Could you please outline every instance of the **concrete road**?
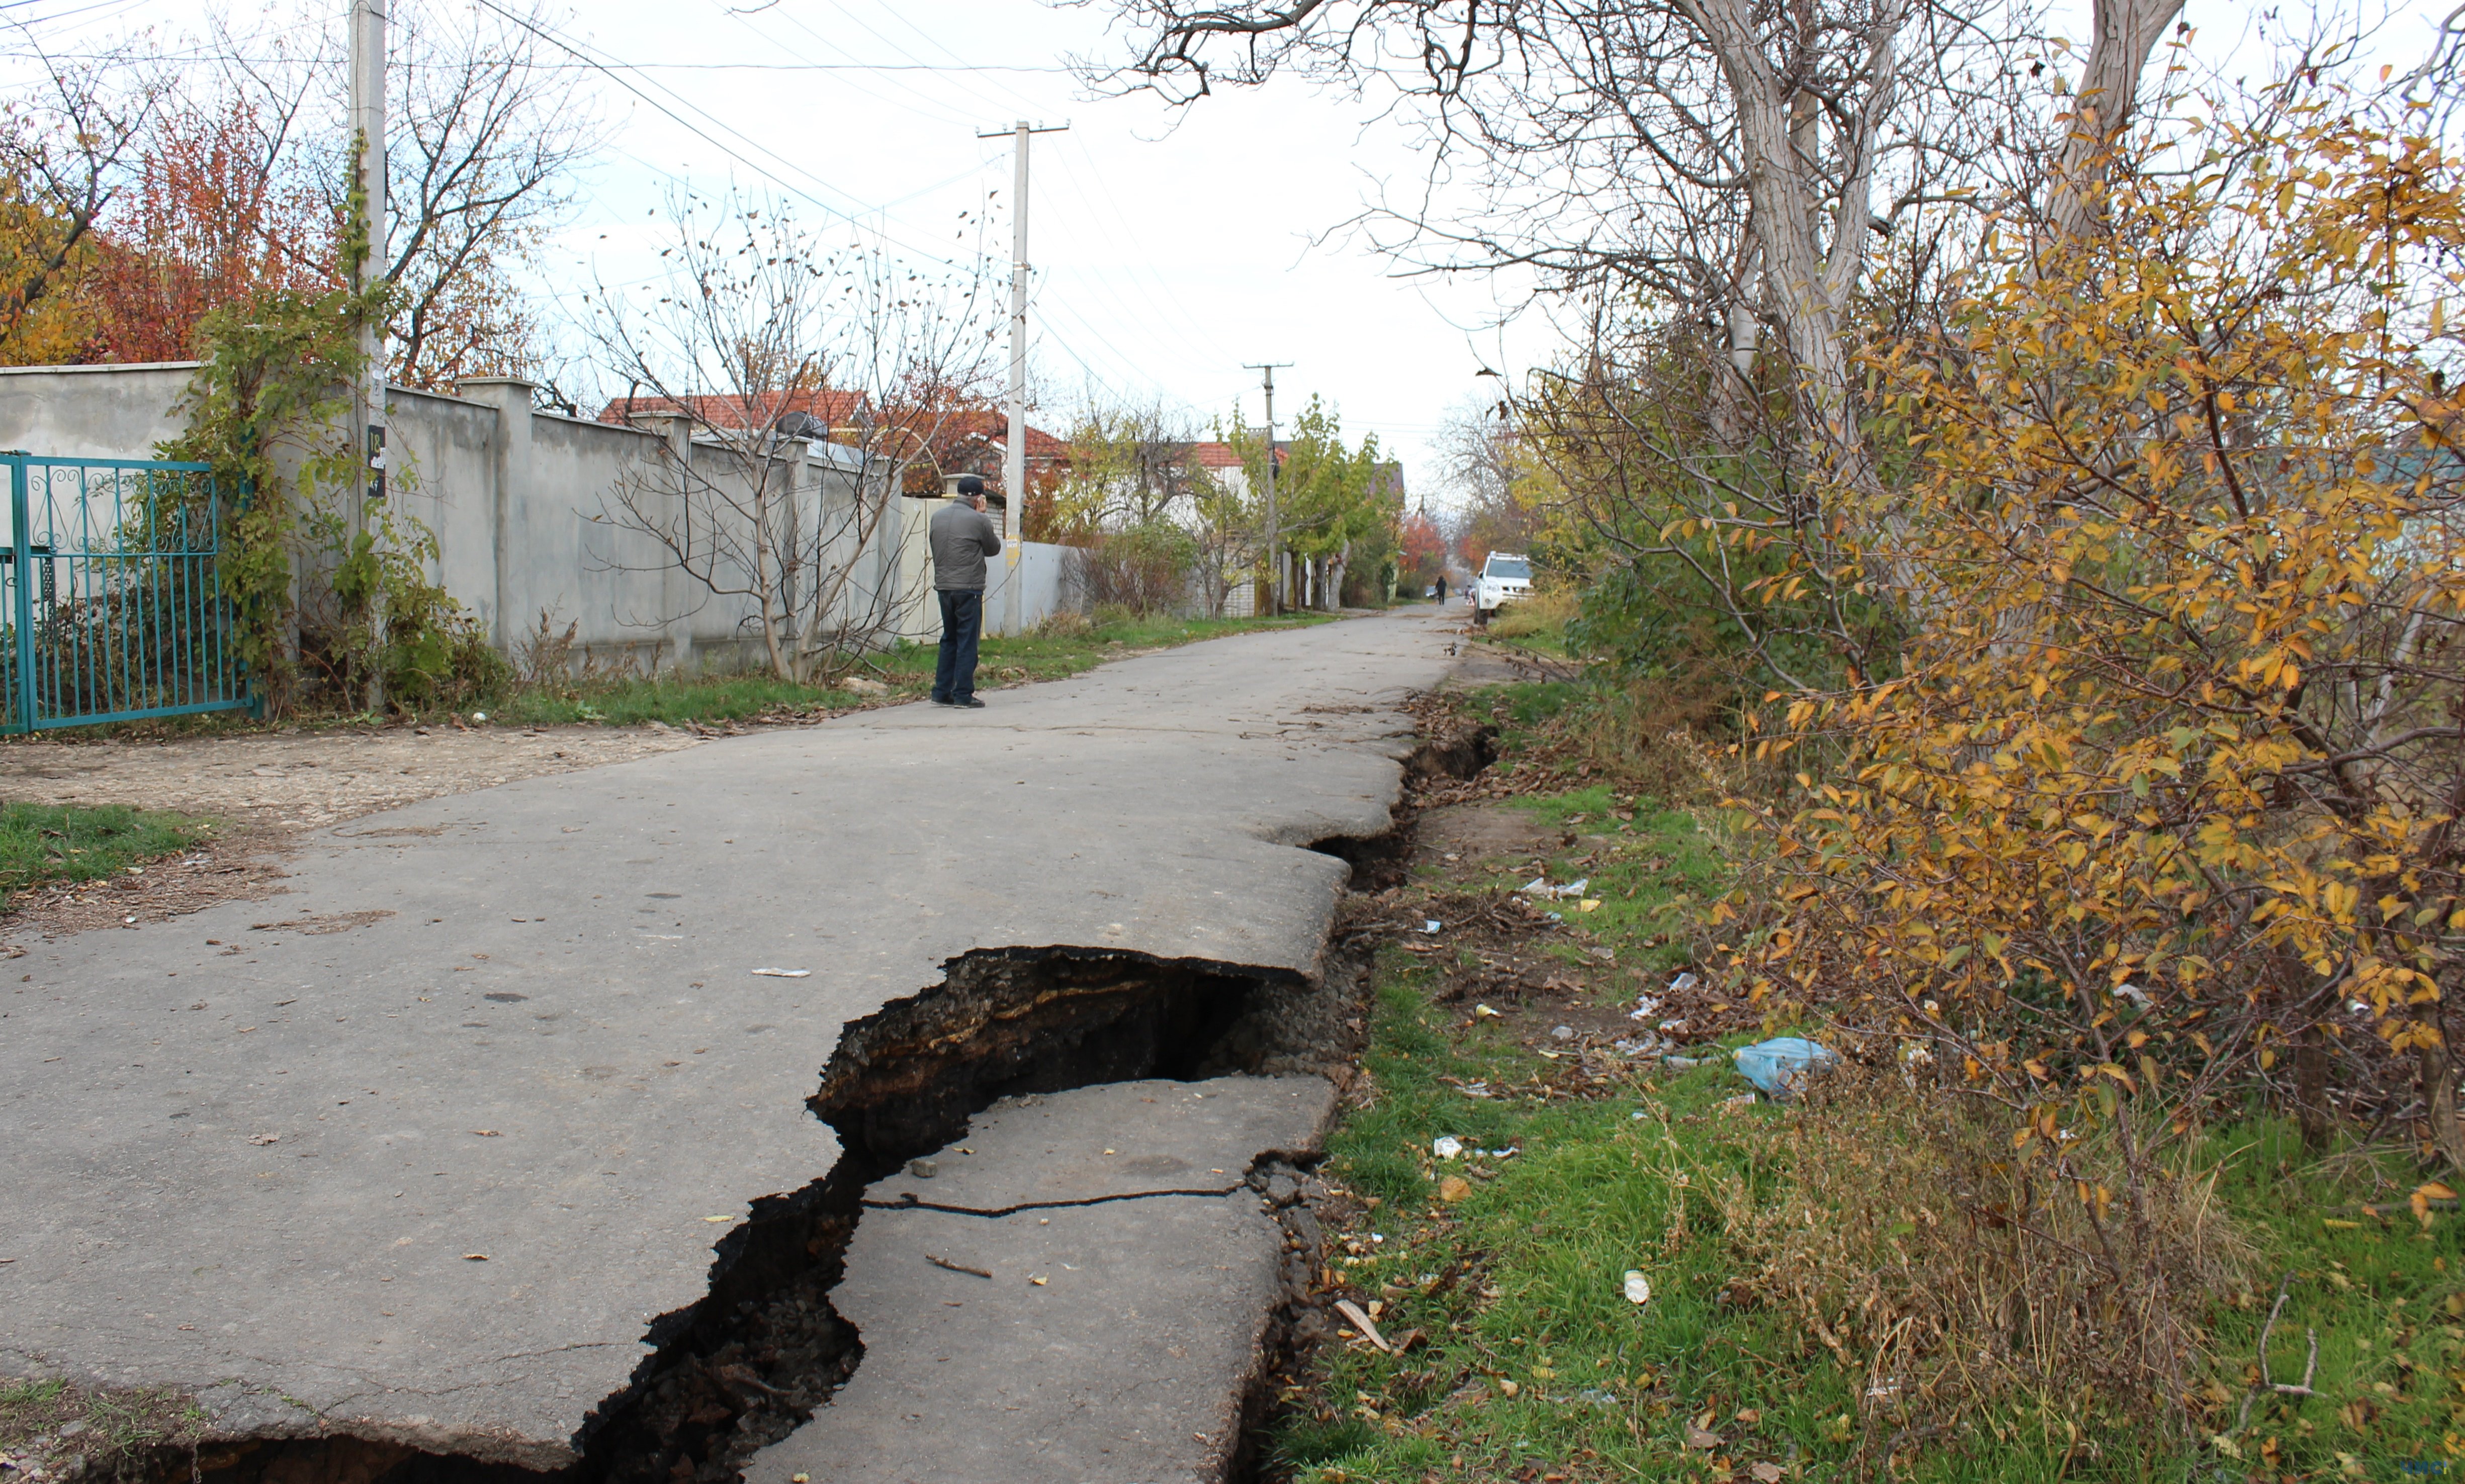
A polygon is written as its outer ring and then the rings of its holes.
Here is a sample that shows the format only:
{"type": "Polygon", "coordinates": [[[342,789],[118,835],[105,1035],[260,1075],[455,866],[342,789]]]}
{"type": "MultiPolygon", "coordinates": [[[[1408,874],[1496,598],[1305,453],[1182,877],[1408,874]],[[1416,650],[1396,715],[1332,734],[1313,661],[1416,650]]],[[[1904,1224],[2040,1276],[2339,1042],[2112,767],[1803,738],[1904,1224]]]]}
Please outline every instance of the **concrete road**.
{"type": "Polygon", "coordinates": [[[1397,701],[1442,677],[1448,642],[1432,612],[1218,640],[1118,663],[1073,680],[995,694],[980,713],[916,705],[415,805],[309,835],[286,895],[127,931],[91,933],[33,948],[0,1004],[0,1371],[192,1388],[230,1433],[347,1433],[544,1469],[565,1465],[591,1409],[628,1384],[657,1323],[706,1294],[715,1253],[760,1198],[805,1187],[833,1166],[838,1145],[805,1105],[846,1024],[940,982],[944,963],[972,949],[1077,944],[1314,975],[1344,866],[1303,843],[1384,830],[1410,742],[1397,701]]]}
{"type": "Polygon", "coordinates": [[[1108,1479],[1180,1484],[1220,1479],[1238,1441],[1245,1389],[1261,1365],[1260,1340],[1284,1288],[1284,1229],[1242,1175],[1263,1152],[1312,1153],[1334,1108],[1334,1088],[1318,1076],[1235,1077],[1194,1082],[1126,1081],[1007,1102],[973,1120],[962,1144],[941,1151],[935,1180],[897,1174],[875,1185],[833,1302],[864,1336],[863,1364],[811,1422],[751,1460],[746,1484],[945,1484],[959,1480],[1071,1484],[1108,1479]],[[975,1271],[937,1266],[928,1253],[975,1271]]]}

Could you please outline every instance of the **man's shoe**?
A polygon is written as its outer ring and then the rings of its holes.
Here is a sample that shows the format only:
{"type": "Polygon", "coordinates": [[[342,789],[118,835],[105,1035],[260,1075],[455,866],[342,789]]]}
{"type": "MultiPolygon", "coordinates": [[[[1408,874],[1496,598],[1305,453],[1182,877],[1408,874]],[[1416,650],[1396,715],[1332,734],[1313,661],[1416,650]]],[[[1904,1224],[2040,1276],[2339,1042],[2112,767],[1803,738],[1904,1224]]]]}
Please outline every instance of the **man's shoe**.
{"type": "Polygon", "coordinates": [[[971,709],[985,709],[987,703],[971,696],[966,698],[954,700],[948,704],[958,707],[971,709]]]}
{"type": "Polygon", "coordinates": [[[930,702],[938,706],[947,706],[955,704],[952,700],[938,695],[929,697],[930,702]]]}

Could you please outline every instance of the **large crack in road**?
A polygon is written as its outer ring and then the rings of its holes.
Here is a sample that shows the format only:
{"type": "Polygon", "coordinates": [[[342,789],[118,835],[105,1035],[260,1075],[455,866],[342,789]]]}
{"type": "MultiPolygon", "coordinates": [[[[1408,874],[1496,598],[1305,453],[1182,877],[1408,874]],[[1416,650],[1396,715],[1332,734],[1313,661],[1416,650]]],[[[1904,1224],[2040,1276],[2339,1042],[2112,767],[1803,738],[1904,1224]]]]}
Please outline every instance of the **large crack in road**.
{"type": "MultiPolygon", "coordinates": [[[[173,925],[46,944],[0,1010],[11,1147],[0,1283],[0,1372],[192,1390],[227,1443],[178,1467],[242,1484],[466,1479],[729,1480],[766,1446],[887,1451],[904,1444],[850,1431],[862,1406],[833,1408],[837,1441],[796,1430],[861,1365],[868,1342],[833,1301],[873,1190],[912,1160],[970,1137],[970,1118],[1072,1090],[1227,1075],[1293,1086],[1349,1055],[1347,989],[1324,952],[1337,892],[1396,858],[1391,811],[1410,744],[1396,703],[1444,672],[1429,626],[1393,618],[1190,647],[1020,695],[994,725],[956,725],[920,707],[411,808],[387,846],[336,838],[299,870],[296,920],[360,915],[351,934],[257,936],[209,912],[173,925]],[[921,955],[944,971],[923,992],[891,989],[921,955]]],[[[1130,1217],[1107,1187],[1049,1202],[1050,1217],[915,1196],[870,1220],[1055,1224],[1099,1242],[1130,1217]]],[[[1232,1215],[1264,1147],[1230,1157],[1220,1205],[1255,1248],[1258,1214],[1232,1215]]],[[[1220,1422],[1204,1466],[1219,1474],[1235,1454],[1220,1422]]]]}

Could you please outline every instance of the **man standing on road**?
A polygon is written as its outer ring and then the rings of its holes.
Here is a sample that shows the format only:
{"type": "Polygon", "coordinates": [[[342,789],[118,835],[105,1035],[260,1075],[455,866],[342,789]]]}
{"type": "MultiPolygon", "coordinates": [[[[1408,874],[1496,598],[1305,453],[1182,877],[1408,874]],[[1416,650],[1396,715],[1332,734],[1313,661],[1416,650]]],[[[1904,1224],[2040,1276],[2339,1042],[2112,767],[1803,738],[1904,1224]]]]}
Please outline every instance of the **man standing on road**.
{"type": "Polygon", "coordinates": [[[1441,606],[1445,603],[1447,592],[1447,579],[1443,566],[1437,576],[1434,591],[1434,602],[1441,606]]]}
{"type": "Polygon", "coordinates": [[[943,626],[931,699],[938,704],[981,709],[985,704],[973,695],[988,561],[1002,550],[1001,537],[987,514],[983,479],[974,475],[959,479],[957,499],[944,500],[931,517],[927,533],[943,626]]]}

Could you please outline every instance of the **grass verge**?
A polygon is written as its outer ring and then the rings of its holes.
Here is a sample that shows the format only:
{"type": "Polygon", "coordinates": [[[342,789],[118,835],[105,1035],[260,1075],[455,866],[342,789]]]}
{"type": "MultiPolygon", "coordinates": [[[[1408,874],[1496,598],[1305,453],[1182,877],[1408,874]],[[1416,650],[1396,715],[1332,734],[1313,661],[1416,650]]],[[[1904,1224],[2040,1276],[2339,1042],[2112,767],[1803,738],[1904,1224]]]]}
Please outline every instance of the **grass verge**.
{"type": "Polygon", "coordinates": [[[188,1397],[167,1389],[110,1390],[75,1386],[57,1379],[0,1381],[0,1458],[16,1477],[41,1479],[141,1479],[159,1473],[155,1461],[166,1451],[194,1450],[210,1418],[188,1397]]]}
{"type": "MultiPolygon", "coordinates": [[[[1917,1394],[1877,1356],[1906,1353],[1841,1272],[1834,1308],[1782,1301],[1810,1286],[1767,1270],[1781,1234],[1859,1213],[1866,1244],[1904,1294],[1985,1272],[1997,1224],[1956,1181],[1884,1179],[1928,1168],[1921,1131],[1886,1116],[1900,1081],[1886,1074],[1867,1102],[1761,1103],[1724,1060],[1676,1070],[1620,1052],[1637,993],[1654,991],[1702,1053],[1772,1032],[1743,1008],[1668,994],[1669,975],[1688,963],[1695,907],[1724,879],[1723,851],[1692,815],[1597,786],[1462,806],[1454,823],[1432,813],[1395,914],[1448,924],[1431,940],[1404,934],[1378,958],[1364,1104],[1332,1133],[1324,1173],[1363,1210],[1335,1234],[1325,1283],[1364,1306],[1395,1352],[1339,1329],[1297,1367],[1262,1446],[1271,1477],[1324,1483],[1454,1481],[1904,1479],[1933,1481],[2419,1479],[2465,1471],[2465,1216],[2407,1207],[2422,1172],[2408,1151],[2353,1142],[2324,1161],[2306,1157],[2295,1126],[2262,1109],[2229,1110],[2181,1174],[2210,1188],[2216,1217],[2252,1254],[2241,1278],[2191,1298],[2202,1331],[2178,1398],[2000,1384],[1971,1404],[1917,1394]],[[1468,931],[1475,910],[1538,876],[1589,884],[1515,947],[1468,931]],[[1628,1300],[1630,1270],[1650,1285],[1648,1303],[1628,1300]],[[1444,1160],[1432,1147],[1444,1135],[1468,1152],[1444,1160]]],[[[1472,701],[1504,722],[1509,763],[1569,698],[1563,688],[1503,687],[1472,701]]],[[[2070,1325],[2088,1348],[2127,1317],[2099,1312],[2094,1296],[2071,1311],[2011,1314],[2008,1324],[2070,1325]]]]}
{"type": "MultiPolygon", "coordinates": [[[[580,724],[692,726],[748,721],[792,722],[818,719],[887,699],[913,699],[929,693],[938,647],[929,643],[901,645],[870,656],[853,675],[889,687],[887,692],[800,684],[758,673],[704,674],[686,678],[589,675],[560,682],[522,682],[451,709],[465,719],[477,712],[489,725],[535,726],[580,724]]],[[[1212,620],[1161,618],[1052,624],[1024,635],[986,638],[980,646],[979,688],[989,691],[1015,684],[1061,678],[1127,655],[1246,632],[1305,627],[1334,621],[1334,615],[1312,613],[1277,617],[1212,620]]],[[[390,717],[367,714],[292,718],[278,722],[256,721],[240,713],[220,713],[45,734],[46,739],[189,737],[378,725],[396,720],[444,721],[450,710],[439,707],[390,717]]]]}
{"type": "Polygon", "coordinates": [[[165,812],[142,811],[120,806],[89,807],[13,803],[0,806],[0,893],[12,894],[49,881],[90,881],[117,875],[147,861],[179,852],[209,837],[213,826],[208,821],[165,812]]]}

